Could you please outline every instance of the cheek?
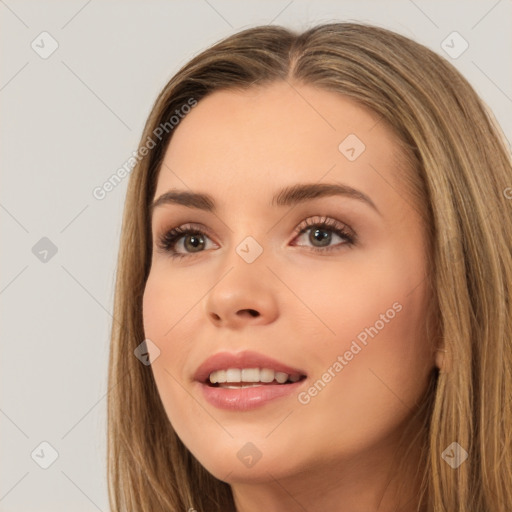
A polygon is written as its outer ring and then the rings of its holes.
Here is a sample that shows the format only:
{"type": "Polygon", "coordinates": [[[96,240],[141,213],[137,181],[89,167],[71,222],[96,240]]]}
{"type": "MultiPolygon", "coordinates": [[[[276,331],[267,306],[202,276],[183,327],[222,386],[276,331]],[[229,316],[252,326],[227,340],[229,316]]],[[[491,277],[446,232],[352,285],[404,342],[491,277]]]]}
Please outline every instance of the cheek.
{"type": "Polygon", "coordinates": [[[425,335],[424,314],[427,303],[425,282],[420,268],[408,270],[390,259],[379,259],[380,266],[364,265],[359,272],[345,268],[340,272],[315,273],[315,294],[310,293],[312,282],[308,281],[297,289],[297,295],[309,298],[308,305],[317,317],[310,315],[310,330],[297,331],[311,334],[301,336],[303,352],[308,354],[308,359],[315,370],[310,387],[302,397],[302,405],[309,410],[313,430],[327,428],[332,439],[355,447],[387,435],[409,415],[418,399],[427,388],[429,376],[434,364],[430,340],[425,335]],[[321,333],[312,344],[314,330],[321,333]]]}
{"type": "Polygon", "coordinates": [[[151,366],[160,395],[169,392],[173,395],[177,378],[180,382],[184,378],[178,371],[187,360],[190,344],[187,340],[187,310],[191,308],[182,294],[178,294],[179,284],[160,274],[150,273],[145,288],[143,298],[143,321],[145,337],[157,345],[160,352],[157,358],[152,362],[151,366]]]}
{"type": "Polygon", "coordinates": [[[190,286],[190,278],[186,281],[181,282],[179,275],[172,274],[164,269],[159,269],[157,264],[156,268],[152,268],[145,287],[143,298],[143,320],[145,333],[148,338],[153,337],[161,342],[165,339],[165,347],[170,340],[176,339],[175,334],[179,331],[183,331],[183,320],[186,325],[188,313],[203,292],[195,286],[190,286]]]}
{"type": "Polygon", "coordinates": [[[197,357],[193,357],[205,320],[199,313],[201,306],[199,299],[204,296],[208,289],[208,284],[190,286],[191,279],[189,275],[180,278],[179,274],[169,272],[163,269],[153,268],[148,278],[143,295],[143,321],[145,337],[157,345],[160,352],[158,357],[152,362],[151,367],[159,393],[169,418],[179,420],[190,403],[190,395],[182,389],[190,385],[191,360],[197,360],[197,357]]]}

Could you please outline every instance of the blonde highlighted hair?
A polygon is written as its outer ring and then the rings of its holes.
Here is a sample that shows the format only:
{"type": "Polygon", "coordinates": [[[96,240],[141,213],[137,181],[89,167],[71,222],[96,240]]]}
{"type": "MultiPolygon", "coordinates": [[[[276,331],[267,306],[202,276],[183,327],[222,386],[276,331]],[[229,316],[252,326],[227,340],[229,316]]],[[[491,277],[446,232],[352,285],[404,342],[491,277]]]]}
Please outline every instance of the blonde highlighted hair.
{"type": "MultiPolygon", "coordinates": [[[[146,122],[139,149],[155,131],[192,98],[198,102],[212,92],[224,89],[242,90],[279,81],[312,85],[350,98],[374,112],[397,134],[412,171],[402,176],[411,199],[422,214],[429,237],[429,282],[433,298],[428,316],[432,319],[439,348],[446,350],[448,364],[442,372],[435,371],[425,400],[426,420],[415,442],[422,443],[425,459],[417,461],[422,475],[421,506],[430,512],[512,512],[512,222],[512,164],[504,136],[489,110],[460,73],[449,63],[419,43],[385,29],[360,23],[327,23],[299,33],[275,25],[250,28],[226,38],[194,57],[174,75],[159,95],[146,122]],[[465,462],[454,469],[442,459],[442,452],[455,441],[470,454],[465,462]]],[[[176,436],[163,408],[150,368],[134,357],[134,349],[145,339],[142,317],[142,298],[150,267],[152,246],[149,213],[163,156],[174,131],[170,129],[132,171],[127,191],[118,262],[109,367],[107,463],[110,505],[113,512],[180,512],[193,507],[199,512],[226,512],[235,509],[230,486],[209,474],[176,436]]]]}

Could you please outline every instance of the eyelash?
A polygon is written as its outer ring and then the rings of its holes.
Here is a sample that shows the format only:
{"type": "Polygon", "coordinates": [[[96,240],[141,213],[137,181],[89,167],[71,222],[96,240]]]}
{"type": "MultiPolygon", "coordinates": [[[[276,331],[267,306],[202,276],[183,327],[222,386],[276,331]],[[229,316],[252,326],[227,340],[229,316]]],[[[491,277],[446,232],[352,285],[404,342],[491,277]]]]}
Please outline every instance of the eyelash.
{"type": "MultiPolygon", "coordinates": [[[[354,232],[345,225],[331,218],[323,217],[320,220],[308,219],[299,225],[295,230],[295,237],[294,239],[313,228],[318,228],[322,230],[329,231],[345,239],[345,243],[338,245],[323,248],[321,247],[309,247],[312,252],[327,252],[338,249],[342,246],[352,246],[356,244],[357,238],[354,232]]],[[[203,230],[191,227],[188,223],[185,225],[171,229],[166,232],[158,238],[157,246],[162,252],[169,253],[172,258],[180,259],[184,257],[193,256],[205,251],[200,251],[197,253],[179,253],[175,251],[175,246],[178,241],[186,235],[190,235],[209,236],[203,230]]]]}

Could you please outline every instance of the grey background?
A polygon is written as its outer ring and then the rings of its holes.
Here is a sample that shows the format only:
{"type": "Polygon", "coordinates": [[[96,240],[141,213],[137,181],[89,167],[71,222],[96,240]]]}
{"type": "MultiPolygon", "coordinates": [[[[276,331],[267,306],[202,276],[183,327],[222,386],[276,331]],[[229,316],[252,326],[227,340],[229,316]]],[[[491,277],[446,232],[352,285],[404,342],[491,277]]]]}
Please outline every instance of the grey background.
{"type": "Polygon", "coordinates": [[[0,287],[1,326],[0,481],[0,511],[108,511],[105,463],[107,367],[115,266],[127,178],[101,201],[94,198],[92,189],[103,184],[135,152],[148,111],[161,88],[185,61],[222,37],[249,26],[271,23],[304,29],[322,21],[355,20],[373,23],[396,31],[425,44],[454,63],[493,110],[508,140],[512,140],[512,1],[418,1],[253,1],[239,2],[214,0],[172,1],[0,1],[1,41],[0,102],[2,107],[0,217],[2,236],[0,287]],[[440,46],[451,32],[458,31],[470,47],[456,59],[449,57],[440,46]],[[48,50],[50,42],[38,36],[45,30],[58,42],[58,49],[45,60],[31,47],[32,41],[48,50]],[[42,441],[49,443],[59,456],[46,470],[37,463],[50,462],[51,451],[42,441]],[[58,251],[53,255],[47,239],[51,241],[58,251]]]}

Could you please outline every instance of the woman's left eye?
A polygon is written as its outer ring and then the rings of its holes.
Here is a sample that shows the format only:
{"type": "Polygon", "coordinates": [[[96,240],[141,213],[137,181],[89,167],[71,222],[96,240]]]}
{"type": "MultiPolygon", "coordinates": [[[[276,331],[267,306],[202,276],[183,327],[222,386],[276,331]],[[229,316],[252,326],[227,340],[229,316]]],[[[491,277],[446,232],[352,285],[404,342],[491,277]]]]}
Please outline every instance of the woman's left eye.
{"type": "Polygon", "coordinates": [[[333,219],[323,217],[318,220],[313,219],[308,219],[304,222],[305,228],[303,224],[298,226],[299,237],[309,232],[309,235],[305,238],[313,244],[312,250],[324,252],[339,249],[342,245],[353,246],[356,242],[356,235],[351,228],[333,219]],[[345,241],[340,244],[334,245],[330,245],[333,235],[328,233],[333,233],[339,238],[345,241]],[[320,245],[314,245],[318,243],[320,245]]]}
{"type": "MultiPolygon", "coordinates": [[[[324,217],[316,219],[314,218],[308,219],[299,225],[295,230],[296,236],[294,240],[298,239],[309,232],[309,236],[307,238],[312,244],[311,250],[315,252],[325,252],[338,249],[342,246],[351,246],[355,245],[357,239],[355,233],[347,226],[333,219],[324,217]],[[340,238],[343,242],[331,247],[332,234],[340,238]]],[[[159,248],[162,252],[168,253],[174,258],[180,258],[190,256],[196,253],[202,252],[206,247],[206,242],[209,238],[203,230],[199,228],[195,228],[191,225],[184,225],[170,230],[159,237],[157,244],[159,248]],[[178,252],[177,245],[186,250],[184,252],[178,252]],[[188,250],[192,252],[185,252],[188,250]]]]}

